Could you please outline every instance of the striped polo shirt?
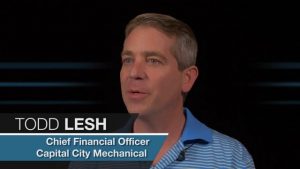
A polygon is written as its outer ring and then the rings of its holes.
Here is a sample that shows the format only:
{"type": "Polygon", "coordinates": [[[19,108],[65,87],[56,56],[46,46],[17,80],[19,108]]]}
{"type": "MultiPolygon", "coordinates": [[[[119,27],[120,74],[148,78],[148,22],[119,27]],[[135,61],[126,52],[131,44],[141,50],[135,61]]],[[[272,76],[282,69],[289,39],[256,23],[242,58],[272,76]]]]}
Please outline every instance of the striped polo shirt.
{"type": "Polygon", "coordinates": [[[251,156],[243,145],[239,141],[235,139],[220,133],[214,130],[209,128],[195,118],[189,110],[190,109],[185,108],[184,110],[186,118],[186,122],[183,130],[182,135],[175,145],[166,153],[156,165],[151,167],[151,169],[253,169],[255,168],[253,160],[251,156]]]}
{"type": "MultiPolygon", "coordinates": [[[[71,162],[68,168],[71,169],[150,169],[221,169],[254,169],[255,167],[251,156],[243,145],[237,140],[209,128],[195,118],[189,110],[186,108],[184,109],[186,120],[182,135],[175,145],[165,154],[155,166],[150,167],[152,162],[150,161],[125,161],[87,162],[89,161],[83,162],[79,161],[75,162],[71,162]]],[[[129,133],[133,131],[133,125],[134,119],[131,119],[123,129],[118,132],[125,132],[129,133]]]]}

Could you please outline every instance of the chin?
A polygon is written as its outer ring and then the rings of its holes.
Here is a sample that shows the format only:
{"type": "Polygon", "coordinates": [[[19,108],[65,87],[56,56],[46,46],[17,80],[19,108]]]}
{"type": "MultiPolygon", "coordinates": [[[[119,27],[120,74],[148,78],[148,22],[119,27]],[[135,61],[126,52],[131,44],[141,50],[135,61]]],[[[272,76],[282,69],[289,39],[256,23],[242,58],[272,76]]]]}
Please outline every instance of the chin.
{"type": "Polygon", "coordinates": [[[139,108],[135,107],[133,108],[127,108],[128,113],[133,114],[143,115],[146,114],[144,109],[139,108]]]}
{"type": "Polygon", "coordinates": [[[133,114],[140,114],[138,115],[143,114],[145,114],[141,111],[137,110],[132,109],[134,110],[128,110],[128,113],[133,114]]]}

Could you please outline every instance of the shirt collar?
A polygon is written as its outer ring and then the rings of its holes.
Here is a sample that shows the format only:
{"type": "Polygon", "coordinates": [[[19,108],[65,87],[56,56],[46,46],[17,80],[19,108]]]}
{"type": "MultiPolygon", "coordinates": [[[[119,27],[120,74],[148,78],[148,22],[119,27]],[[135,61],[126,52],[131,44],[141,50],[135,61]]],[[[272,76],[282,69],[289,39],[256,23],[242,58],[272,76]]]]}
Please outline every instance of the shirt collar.
{"type": "Polygon", "coordinates": [[[204,124],[195,118],[188,108],[184,108],[184,111],[186,119],[185,125],[180,139],[184,144],[200,143],[207,144],[211,142],[212,140],[212,132],[210,128],[209,128],[204,124]]]}
{"type": "MultiPolygon", "coordinates": [[[[212,130],[204,124],[195,118],[188,108],[184,108],[184,112],[186,119],[185,125],[180,139],[184,144],[188,144],[197,143],[207,144],[211,142],[212,140],[212,130]]],[[[122,133],[129,133],[133,132],[133,126],[136,116],[132,116],[125,126],[117,131],[117,132],[122,133]]]]}

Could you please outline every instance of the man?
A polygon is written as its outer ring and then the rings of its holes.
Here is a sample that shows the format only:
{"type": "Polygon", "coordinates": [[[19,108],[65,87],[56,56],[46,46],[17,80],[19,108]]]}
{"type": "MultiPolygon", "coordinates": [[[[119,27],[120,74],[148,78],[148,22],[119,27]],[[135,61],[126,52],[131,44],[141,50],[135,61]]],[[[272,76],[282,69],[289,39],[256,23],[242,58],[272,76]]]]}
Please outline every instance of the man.
{"type": "MultiPolygon", "coordinates": [[[[197,53],[197,43],[194,34],[188,25],[170,16],[160,14],[146,13],[138,16],[131,20],[128,24],[125,31],[125,39],[121,55],[122,61],[122,65],[120,76],[122,95],[125,104],[129,113],[138,113],[137,118],[130,122],[120,131],[124,132],[147,133],[167,133],[169,134],[152,164],[151,168],[155,169],[172,168],[188,169],[211,168],[239,168],[250,169],[255,168],[252,158],[243,145],[238,141],[209,128],[196,119],[192,114],[189,109],[182,107],[187,94],[191,89],[198,75],[198,70],[195,65],[197,53]]],[[[149,168],[149,162],[72,162],[68,169],[129,168],[149,168]]]]}
{"type": "Polygon", "coordinates": [[[133,123],[132,132],[139,133],[169,133],[167,138],[152,164],[152,168],[255,168],[251,156],[243,145],[238,141],[209,128],[196,119],[189,110],[183,106],[184,101],[187,94],[191,89],[198,75],[198,70],[196,66],[197,46],[196,38],[188,25],[170,16],[160,14],[146,13],[138,16],[131,20],[128,24],[125,31],[125,39],[121,56],[122,60],[122,65],[120,76],[122,95],[125,104],[129,113],[138,113],[138,116],[133,123]]]}

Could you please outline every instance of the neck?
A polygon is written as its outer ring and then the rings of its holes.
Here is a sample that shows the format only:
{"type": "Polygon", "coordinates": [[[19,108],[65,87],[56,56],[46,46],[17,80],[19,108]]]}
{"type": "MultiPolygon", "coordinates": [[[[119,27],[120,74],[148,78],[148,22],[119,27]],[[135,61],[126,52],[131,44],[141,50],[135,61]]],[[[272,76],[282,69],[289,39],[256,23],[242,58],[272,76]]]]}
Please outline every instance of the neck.
{"type": "Polygon", "coordinates": [[[180,134],[183,128],[185,121],[185,117],[183,112],[183,108],[179,108],[181,109],[176,109],[175,111],[169,112],[164,112],[156,113],[153,115],[142,116],[138,116],[134,123],[134,132],[137,133],[169,133],[169,136],[175,134],[175,133],[180,134]]]}
{"type": "Polygon", "coordinates": [[[135,120],[134,125],[134,132],[137,133],[168,133],[168,135],[160,150],[152,164],[155,165],[170,148],[178,141],[181,135],[185,122],[185,116],[183,112],[183,108],[180,109],[177,109],[177,111],[156,113],[156,116],[144,117],[139,117],[135,120]]]}

